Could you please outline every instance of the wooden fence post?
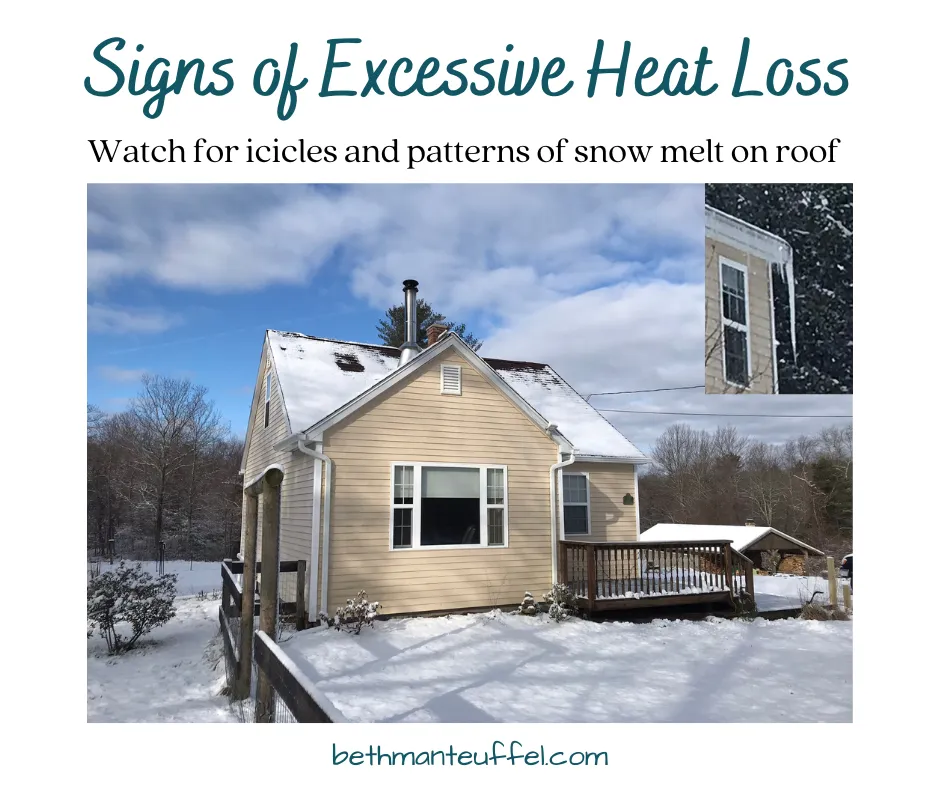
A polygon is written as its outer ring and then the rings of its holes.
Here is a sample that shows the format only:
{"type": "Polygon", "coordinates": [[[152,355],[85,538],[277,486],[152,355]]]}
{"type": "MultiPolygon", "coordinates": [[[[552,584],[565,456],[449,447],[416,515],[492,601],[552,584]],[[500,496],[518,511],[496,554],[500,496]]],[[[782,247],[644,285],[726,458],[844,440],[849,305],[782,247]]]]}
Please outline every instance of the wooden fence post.
{"type": "Polygon", "coordinates": [[[827,559],[827,572],[828,578],[829,600],[831,606],[834,609],[838,607],[837,581],[834,558],[830,556],[827,559]]]}
{"type": "Polygon", "coordinates": [[[746,587],[746,592],[748,595],[751,603],[754,604],[756,610],[755,584],[754,575],[755,571],[753,562],[749,562],[744,565],[744,570],[746,574],[746,579],[745,583],[746,587]]]}
{"type": "Polygon", "coordinates": [[[238,675],[232,697],[238,700],[247,698],[250,693],[252,654],[252,642],[254,627],[254,602],[258,507],[257,491],[253,493],[246,490],[244,497],[246,523],[243,556],[241,615],[238,660],[238,675]]]}
{"type": "Polygon", "coordinates": [[[846,613],[851,612],[852,605],[851,594],[851,589],[849,585],[843,583],[842,588],[843,602],[846,613]]]}
{"type": "MultiPolygon", "coordinates": [[[[221,608],[227,619],[231,613],[231,609],[233,606],[233,602],[227,586],[223,581],[221,589],[221,608]]],[[[223,577],[224,575],[224,569],[223,571],[223,577]]]]}
{"type": "Polygon", "coordinates": [[[597,589],[596,555],[594,544],[588,544],[586,549],[587,573],[587,597],[589,610],[593,610],[595,605],[597,589]]]}
{"type": "Polygon", "coordinates": [[[305,599],[306,581],[306,561],[300,559],[297,563],[296,580],[296,627],[298,631],[306,628],[307,620],[305,599]]]}
{"type": "Polygon", "coordinates": [[[724,545],[723,551],[724,553],[725,575],[726,583],[733,600],[734,598],[734,571],[731,559],[731,543],[729,543],[724,545]]]}
{"type": "MultiPolygon", "coordinates": [[[[283,478],[283,472],[273,467],[264,475],[262,495],[263,499],[262,524],[260,630],[274,640],[276,636],[276,625],[279,570],[279,547],[280,485],[283,478]]],[[[266,676],[259,670],[258,687],[255,710],[257,723],[274,722],[274,709],[272,688],[266,676]]]]}

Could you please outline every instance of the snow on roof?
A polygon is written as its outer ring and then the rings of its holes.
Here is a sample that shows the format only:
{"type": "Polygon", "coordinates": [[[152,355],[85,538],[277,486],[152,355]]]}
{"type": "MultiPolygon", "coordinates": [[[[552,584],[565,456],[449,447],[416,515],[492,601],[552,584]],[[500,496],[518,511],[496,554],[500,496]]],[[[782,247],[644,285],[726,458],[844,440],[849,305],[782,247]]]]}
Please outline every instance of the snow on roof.
{"type": "MultiPolygon", "coordinates": [[[[296,433],[307,429],[375,385],[398,368],[400,351],[396,348],[313,337],[295,333],[269,330],[267,335],[287,415],[289,432],[296,433]]],[[[502,380],[547,420],[554,423],[579,456],[646,459],[640,450],[621,434],[549,366],[541,363],[483,359],[502,380]]]]}
{"type": "Polygon", "coordinates": [[[490,367],[494,369],[501,378],[547,420],[554,423],[562,434],[574,446],[576,455],[587,456],[646,459],[642,452],[616,429],[548,365],[531,362],[517,362],[492,359],[484,359],[490,367]]]}
{"type": "Polygon", "coordinates": [[[287,415],[289,433],[296,433],[308,428],[352,399],[398,368],[399,349],[306,336],[301,334],[268,330],[267,335],[287,415]]]}
{"type": "Polygon", "coordinates": [[[692,541],[731,540],[733,549],[744,551],[764,537],[771,533],[791,542],[795,545],[816,554],[822,554],[819,550],[771,527],[765,526],[719,525],[671,523],[658,523],[640,535],[639,541],[692,541]]]}

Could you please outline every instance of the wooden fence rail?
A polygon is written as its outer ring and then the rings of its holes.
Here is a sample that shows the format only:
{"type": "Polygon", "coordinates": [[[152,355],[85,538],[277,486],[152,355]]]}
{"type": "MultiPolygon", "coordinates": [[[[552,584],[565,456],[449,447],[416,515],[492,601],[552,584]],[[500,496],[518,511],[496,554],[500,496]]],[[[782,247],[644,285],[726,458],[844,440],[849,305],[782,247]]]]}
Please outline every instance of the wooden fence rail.
{"type": "Polygon", "coordinates": [[[296,721],[300,723],[332,723],[342,719],[329,702],[302,673],[296,665],[273,640],[262,631],[255,633],[253,650],[255,662],[259,671],[267,680],[274,694],[267,700],[257,698],[255,721],[261,723],[275,722],[275,707],[276,697],[281,699],[290,711],[296,721]]]}
{"type": "MultiPolygon", "coordinates": [[[[279,561],[279,576],[295,574],[293,587],[287,586],[287,593],[293,593],[294,600],[282,598],[282,602],[293,605],[287,609],[292,611],[295,616],[297,630],[305,629],[308,623],[306,600],[306,588],[307,584],[306,569],[306,561],[302,560],[279,561]]],[[[225,607],[226,593],[236,604],[236,608],[240,610],[242,603],[241,584],[236,577],[244,578],[245,563],[240,561],[224,560],[222,564],[222,575],[223,607],[225,607]]],[[[261,562],[256,562],[256,577],[261,571],[261,562]]],[[[256,601],[256,610],[259,605],[256,601]]]]}

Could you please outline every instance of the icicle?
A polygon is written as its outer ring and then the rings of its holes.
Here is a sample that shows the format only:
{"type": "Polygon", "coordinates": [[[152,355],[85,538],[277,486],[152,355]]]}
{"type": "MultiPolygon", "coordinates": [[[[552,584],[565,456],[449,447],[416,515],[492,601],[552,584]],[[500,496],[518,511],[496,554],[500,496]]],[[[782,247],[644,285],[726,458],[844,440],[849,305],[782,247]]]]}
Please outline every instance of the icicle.
{"type": "Polygon", "coordinates": [[[791,345],[794,365],[796,364],[797,354],[796,324],[795,317],[795,278],[793,270],[792,249],[787,245],[780,245],[780,259],[773,261],[772,266],[776,269],[788,287],[790,330],[791,345]]]}

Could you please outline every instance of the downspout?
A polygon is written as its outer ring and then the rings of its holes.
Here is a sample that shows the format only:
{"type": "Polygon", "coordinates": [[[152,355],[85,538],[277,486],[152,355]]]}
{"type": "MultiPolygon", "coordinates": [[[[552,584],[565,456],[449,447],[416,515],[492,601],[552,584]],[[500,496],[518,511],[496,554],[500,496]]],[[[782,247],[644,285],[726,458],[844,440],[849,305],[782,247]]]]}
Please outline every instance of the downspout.
{"type": "Polygon", "coordinates": [[[310,613],[318,618],[318,614],[325,611],[327,602],[331,507],[331,497],[333,462],[328,456],[305,445],[303,437],[298,437],[297,449],[326,465],[326,490],[323,505],[323,540],[322,573],[320,593],[318,598],[316,586],[316,579],[321,559],[319,555],[320,527],[321,474],[319,470],[319,465],[315,466],[313,498],[314,504],[312,521],[310,583],[310,613]]]}
{"type": "MultiPolygon", "coordinates": [[[[556,512],[558,506],[556,484],[556,473],[562,468],[571,465],[577,460],[573,451],[567,460],[562,460],[562,454],[559,449],[558,456],[560,461],[550,467],[551,521],[552,551],[552,580],[553,584],[558,583],[558,578],[557,574],[558,566],[557,558],[558,552],[558,518],[556,512]]],[[[564,520],[562,510],[561,524],[563,528],[564,520]]]]}

